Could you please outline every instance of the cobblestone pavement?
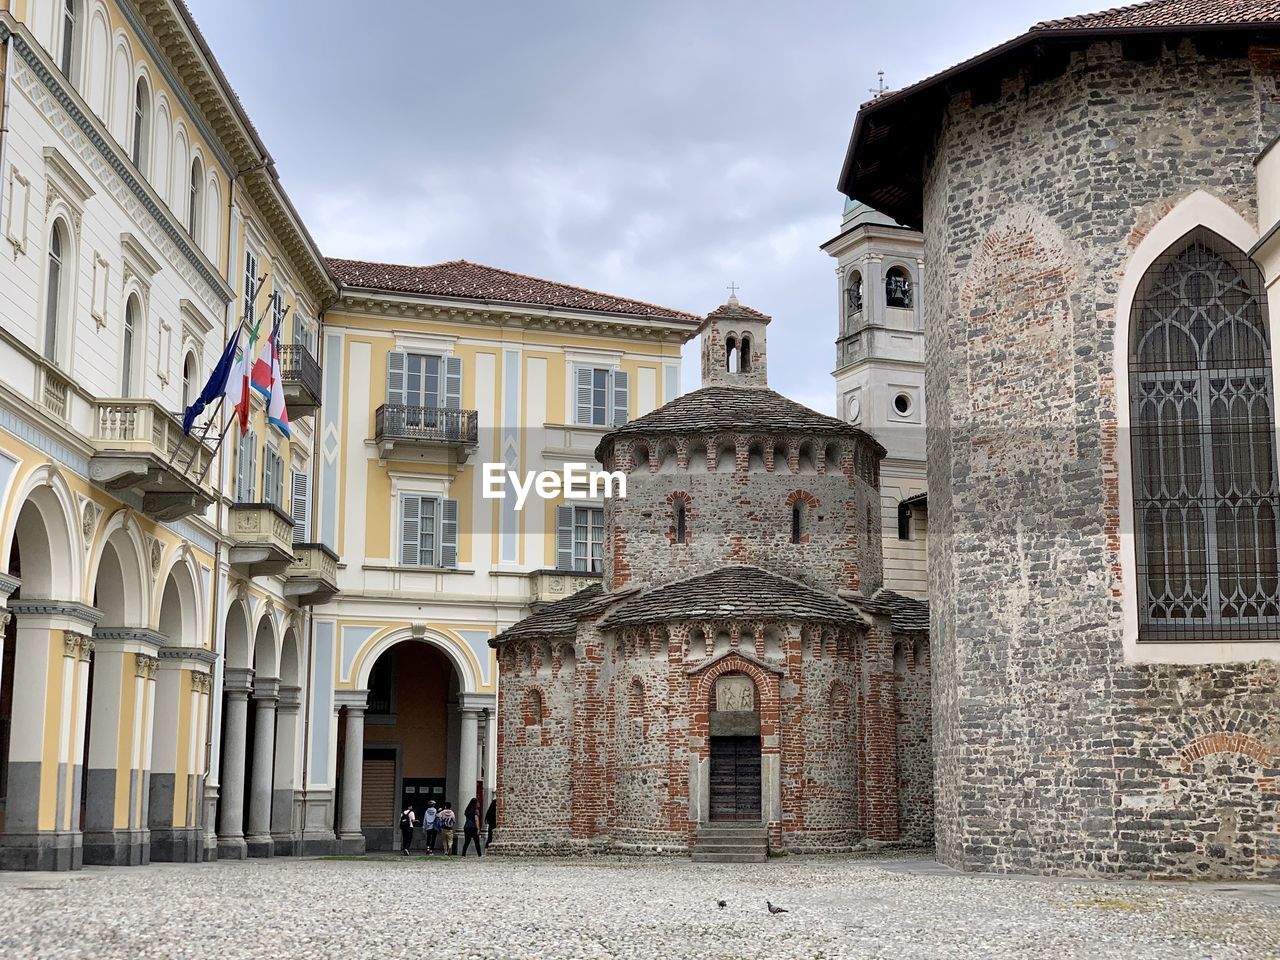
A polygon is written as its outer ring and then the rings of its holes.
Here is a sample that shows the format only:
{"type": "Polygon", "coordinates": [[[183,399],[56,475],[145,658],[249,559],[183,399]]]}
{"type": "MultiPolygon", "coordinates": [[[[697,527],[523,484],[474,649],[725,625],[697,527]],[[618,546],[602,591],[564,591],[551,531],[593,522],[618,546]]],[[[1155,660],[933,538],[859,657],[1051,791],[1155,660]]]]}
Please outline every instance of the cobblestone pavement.
{"type": "Polygon", "coordinates": [[[1280,957],[1280,901],[1275,887],[1147,884],[993,878],[959,875],[914,859],[787,858],[745,867],[634,859],[544,860],[436,858],[426,859],[284,860],[118,869],[87,868],[79,874],[0,874],[0,957],[189,958],[505,958],[509,957],[888,958],[1197,958],[1280,957]],[[772,917],[765,909],[766,897],[791,911],[772,917]]]}

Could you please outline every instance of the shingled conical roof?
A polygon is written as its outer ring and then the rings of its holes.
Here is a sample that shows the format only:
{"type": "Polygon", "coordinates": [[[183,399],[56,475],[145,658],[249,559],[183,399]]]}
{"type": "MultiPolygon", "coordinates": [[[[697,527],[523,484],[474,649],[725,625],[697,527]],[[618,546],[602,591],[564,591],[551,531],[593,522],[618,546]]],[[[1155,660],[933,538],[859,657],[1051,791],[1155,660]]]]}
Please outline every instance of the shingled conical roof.
{"type": "Polygon", "coordinates": [[[839,419],[815,411],[768,388],[745,388],[718,386],[702,388],[680,396],[648,414],[629,422],[606,435],[596,449],[595,456],[603,464],[605,455],[618,438],[631,435],[674,434],[683,435],[724,431],[759,431],[773,433],[812,433],[856,437],[872,445],[880,457],[884,455],[884,448],[870,434],[839,419]]]}
{"type": "Polygon", "coordinates": [[[706,620],[740,619],[771,621],[814,621],[836,623],[862,623],[863,619],[858,610],[834,595],[754,566],[736,565],[719,568],[708,573],[650,589],[620,603],[600,622],[604,628],[677,620],[706,620]]]}

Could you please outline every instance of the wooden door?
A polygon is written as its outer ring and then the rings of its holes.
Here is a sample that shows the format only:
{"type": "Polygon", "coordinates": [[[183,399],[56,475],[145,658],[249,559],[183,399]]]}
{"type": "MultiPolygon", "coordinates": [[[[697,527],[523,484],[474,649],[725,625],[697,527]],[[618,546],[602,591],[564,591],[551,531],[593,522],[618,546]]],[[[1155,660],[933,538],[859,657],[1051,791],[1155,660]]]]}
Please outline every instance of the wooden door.
{"type": "Polygon", "coordinates": [[[711,738],[710,762],[710,819],[757,821],[761,820],[761,758],[759,736],[725,736],[711,738]]]}

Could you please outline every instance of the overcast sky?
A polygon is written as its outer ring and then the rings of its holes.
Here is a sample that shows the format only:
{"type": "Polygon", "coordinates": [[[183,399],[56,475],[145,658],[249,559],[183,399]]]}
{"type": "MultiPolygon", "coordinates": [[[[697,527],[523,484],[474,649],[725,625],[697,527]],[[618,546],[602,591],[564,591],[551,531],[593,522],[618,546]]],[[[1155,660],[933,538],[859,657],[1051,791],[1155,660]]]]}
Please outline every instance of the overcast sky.
{"type": "MultiPolygon", "coordinates": [[[[1101,0],[900,0],[893,2],[814,0],[488,0],[412,2],[408,0],[187,0],[277,164],[283,182],[325,254],[417,265],[461,258],[705,314],[723,301],[733,280],[744,303],[770,313],[770,379],[773,387],[820,410],[832,412],[837,295],[832,260],[817,247],[838,232],[843,201],[835,185],[858,106],[883,68],[888,87],[904,86],[1021,33],[1034,22],[1109,6],[1101,0]]],[[[698,373],[687,347],[683,387],[696,387],[698,373]]]]}

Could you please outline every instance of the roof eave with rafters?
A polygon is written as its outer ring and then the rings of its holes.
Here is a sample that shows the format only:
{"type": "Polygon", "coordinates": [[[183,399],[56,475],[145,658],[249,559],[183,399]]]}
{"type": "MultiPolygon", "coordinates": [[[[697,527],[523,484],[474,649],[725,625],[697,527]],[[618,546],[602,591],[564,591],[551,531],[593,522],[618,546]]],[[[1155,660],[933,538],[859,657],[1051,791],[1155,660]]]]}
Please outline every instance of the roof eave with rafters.
{"type": "Polygon", "coordinates": [[[219,140],[237,174],[259,168],[244,178],[244,188],[313,294],[322,304],[337,293],[337,286],[317,246],[280,181],[274,161],[239,100],[183,0],[136,0],[137,11],[146,27],[219,140]]]}
{"type": "Polygon", "coordinates": [[[1204,33],[1280,31],[1280,17],[1269,21],[1083,26],[1062,26],[1063,21],[1044,21],[1023,34],[900,90],[886,92],[863,104],[857,114],[836,188],[850,198],[867,204],[913,229],[922,229],[923,152],[951,95],[973,85],[974,74],[983,71],[1003,76],[1003,68],[1013,56],[1024,53],[1034,55],[1052,46],[1078,46],[1096,41],[1133,36],[1183,35],[1204,33]],[[895,118],[907,113],[903,126],[909,132],[900,135],[894,128],[895,118]]]}

